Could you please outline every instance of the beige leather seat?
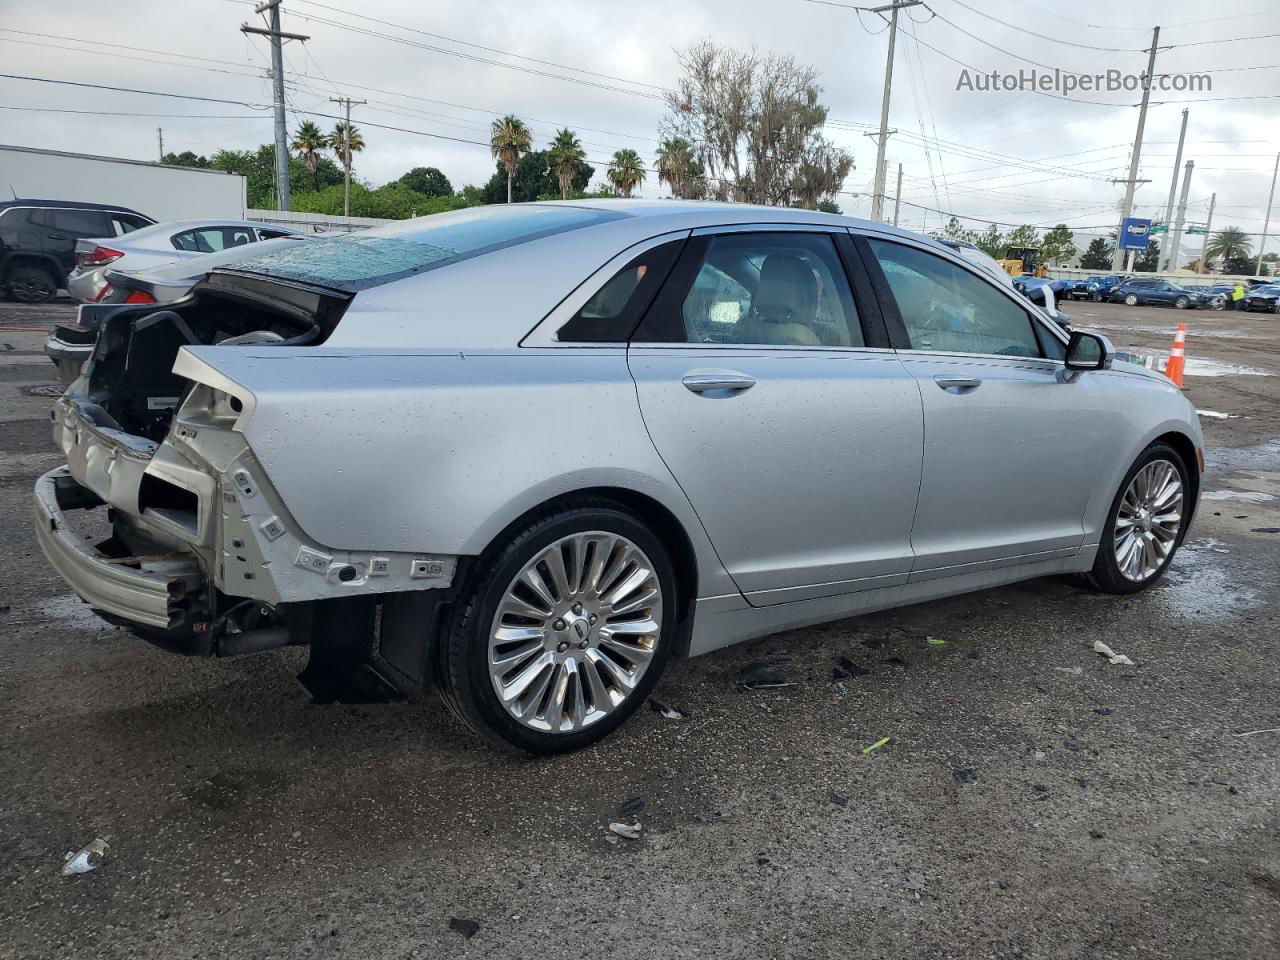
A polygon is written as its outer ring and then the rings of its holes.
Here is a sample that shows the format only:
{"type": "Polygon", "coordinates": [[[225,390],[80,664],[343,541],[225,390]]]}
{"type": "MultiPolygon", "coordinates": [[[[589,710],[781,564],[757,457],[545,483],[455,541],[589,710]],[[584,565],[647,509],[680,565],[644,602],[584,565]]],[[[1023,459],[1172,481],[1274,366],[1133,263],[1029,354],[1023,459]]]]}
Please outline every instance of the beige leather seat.
{"type": "Polygon", "coordinates": [[[778,254],[767,256],[762,264],[759,284],[752,301],[753,329],[752,333],[757,342],[778,345],[822,345],[812,326],[818,305],[818,281],[812,269],[800,257],[778,254]]]}

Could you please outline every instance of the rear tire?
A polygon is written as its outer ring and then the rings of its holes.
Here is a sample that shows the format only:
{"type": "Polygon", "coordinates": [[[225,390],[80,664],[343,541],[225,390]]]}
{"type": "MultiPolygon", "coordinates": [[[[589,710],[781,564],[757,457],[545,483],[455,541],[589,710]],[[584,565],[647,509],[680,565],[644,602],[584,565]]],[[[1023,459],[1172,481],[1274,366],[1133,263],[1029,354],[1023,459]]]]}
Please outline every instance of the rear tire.
{"type": "Polygon", "coordinates": [[[1175,309],[1186,309],[1189,305],[1189,299],[1185,297],[1180,297],[1175,300],[1174,305],[1175,309]]]}
{"type": "Polygon", "coordinates": [[[641,519],[613,501],[585,496],[532,516],[504,534],[481,559],[461,591],[441,643],[439,676],[442,697],[453,712],[477,733],[496,745],[536,754],[553,754],[581,748],[608,735],[634,712],[656,685],[675,642],[678,600],[674,569],[665,546],[641,519]]]}
{"type": "Polygon", "coordinates": [[[47,270],[34,266],[20,265],[10,269],[7,276],[6,287],[12,299],[18,302],[29,304],[36,304],[48,302],[56,296],[58,286],[56,280],[47,270]]]}
{"type": "Polygon", "coordinates": [[[1137,306],[1139,301],[1135,294],[1129,294],[1124,297],[1123,302],[1129,306],[1137,306]]]}
{"type": "Polygon", "coordinates": [[[1180,454],[1168,444],[1157,442],[1146,448],[1126,473],[1111,505],[1094,564],[1087,578],[1097,589],[1114,594],[1133,594],[1145,589],[1160,580],[1185,536],[1190,487],[1188,469],[1180,454]]]}

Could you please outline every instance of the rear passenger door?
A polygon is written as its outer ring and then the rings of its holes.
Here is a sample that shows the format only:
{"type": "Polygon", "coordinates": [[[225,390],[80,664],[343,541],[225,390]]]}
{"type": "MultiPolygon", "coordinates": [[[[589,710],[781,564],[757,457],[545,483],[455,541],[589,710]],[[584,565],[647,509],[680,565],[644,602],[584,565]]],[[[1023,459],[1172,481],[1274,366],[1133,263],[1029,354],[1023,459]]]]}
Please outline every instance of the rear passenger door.
{"type": "Polygon", "coordinates": [[[67,208],[46,208],[44,212],[43,251],[57,259],[66,275],[75,265],[75,243],[80,239],[109,237],[114,235],[112,226],[103,211],[67,208]]]}
{"type": "Polygon", "coordinates": [[[909,536],[919,486],[923,432],[919,390],[889,346],[876,304],[846,233],[763,226],[739,229],[696,231],[630,342],[628,361],[651,440],[690,500],[725,567],[750,603],[763,606],[905,583],[913,562],[909,536]],[[851,287],[847,266],[857,271],[858,296],[851,287]]]}
{"type": "Polygon", "coordinates": [[[925,435],[921,488],[910,542],[918,558],[912,580],[970,572],[981,567],[1074,554],[1082,542],[1084,512],[1104,466],[1120,458],[1109,438],[1125,436],[1124,412],[1109,404],[1095,376],[1064,374],[1064,343],[1003,288],[925,246],[904,240],[871,237],[857,241],[886,303],[886,320],[904,365],[917,382],[923,399],[925,435]]]}

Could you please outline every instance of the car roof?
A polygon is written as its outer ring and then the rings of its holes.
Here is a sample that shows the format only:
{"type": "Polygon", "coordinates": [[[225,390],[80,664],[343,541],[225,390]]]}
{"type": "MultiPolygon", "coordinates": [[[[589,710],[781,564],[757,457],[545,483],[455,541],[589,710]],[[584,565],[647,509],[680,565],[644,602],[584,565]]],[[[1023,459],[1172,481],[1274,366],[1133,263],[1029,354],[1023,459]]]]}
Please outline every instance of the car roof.
{"type": "Polygon", "coordinates": [[[0,202],[0,210],[18,207],[35,207],[85,209],[134,214],[150,220],[153,219],[131,208],[117,205],[92,202],[28,199],[15,199],[13,200],[0,202]]]}

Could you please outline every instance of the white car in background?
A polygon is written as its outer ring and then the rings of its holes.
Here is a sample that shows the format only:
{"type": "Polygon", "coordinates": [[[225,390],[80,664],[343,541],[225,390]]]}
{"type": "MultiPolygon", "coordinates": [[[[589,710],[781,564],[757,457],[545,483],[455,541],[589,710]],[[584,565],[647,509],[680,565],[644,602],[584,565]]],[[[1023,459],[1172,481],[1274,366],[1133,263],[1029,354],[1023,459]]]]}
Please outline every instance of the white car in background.
{"type": "Polygon", "coordinates": [[[119,237],[80,239],[75,244],[76,265],[68,277],[66,288],[71,296],[81,302],[96,302],[106,294],[108,284],[104,274],[108,270],[138,270],[183,259],[191,258],[298,233],[288,228],[245,221],[223,220],[181,220],[152,225],[119,237]]]}

